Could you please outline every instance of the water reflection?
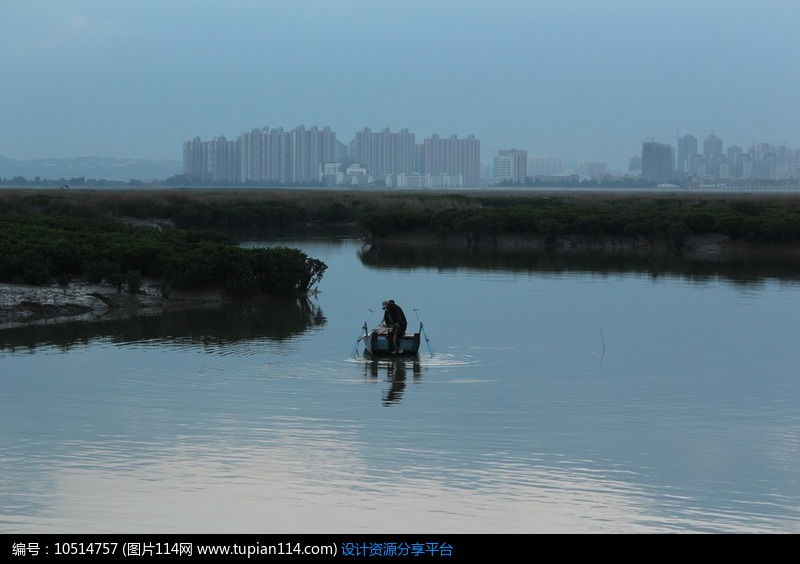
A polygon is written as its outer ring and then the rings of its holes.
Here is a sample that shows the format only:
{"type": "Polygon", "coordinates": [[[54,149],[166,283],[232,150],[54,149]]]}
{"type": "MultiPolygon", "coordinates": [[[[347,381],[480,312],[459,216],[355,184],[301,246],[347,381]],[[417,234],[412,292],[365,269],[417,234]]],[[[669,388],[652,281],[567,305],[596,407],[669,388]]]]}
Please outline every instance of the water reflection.
{"type": "MultiPolygon", "coordinates": [[[[547,274],[546,257],[524,258],[519,270],[503,268],[504,257],[483,256],[487,269],[452,272],[472,265],[449,252],[441,255],[443,273],[421,248],[413,265],[386,254],[365,267],[356,255],[362,243],[313,245],[304,249],[332,266],[318,297],[326,315],[314,304],[268,304],[255,310],[197,311],[124,321],[34,329],[61,333],[12,338],[0,332],[0,373],[5,400],[0,423],[0,527],[8,532],[261,532],[373,533],[424,531],[474,533],[613,532],[799,532],[800,524],[798,397],[796,330],[800,299],[796,280],[747,285],[747,295],[715,279],[701,287],[666,276],[547,274]],[[411,359],[347,357],[360,321],[353,312],[382,299],[387,288],[406,288],[429,320],[436,354],[411,359]],[[2,349],[50,342],[71,350],[13,354],[2,349]]],[[[575,272],[595,268],[573,264],[575,272]]]]}
{"type": "Polygon", "coordinates": [[[774,256],[763,256],[722,260],[691,258],[678,254],[668,255],[639,256],[623,253],[580,251],[554,251],[538,249],[458,249],[439,245],[367,244],[362,247],[357,256],[366,267],[405,269],[427,268],[442,271],[462,269],[518,272],[619,274],[636,272],[648,274],[654,278],[661,276],[678,276],[695,283],[707,283],[719,278],[741,285],[758,285],[769,279],[800,282],[800,260],[774,256]]]}
{"type": "Polygon", "coordinates": [[[141,316],[91,322],[83,321],[0,330],[0,349],[26,349],[33,350],[40,346],[55,346],[65,350],[88,343],[96,339],[109,339],[115,343],[150,342],[154,344],[177,346],[203,345],[207,348],[220,347],[238,342],[259,339],[282,340],[289,339],[305,332],[312,328],[324,326],[327,321],[320,307],[308,299],[283,299],[276,298],[257,301],[233,302],[220,305],[171,310],[157,316],[141,316]]]}
{"type": "Polygon", "coordinates": [[[382,358],[373,357],[365,350],[364,355],[364,372],[366,378],[377,382],[382,376],[389,385],[382,397],[382,404],[388,407],[400,402],[404,395],[409,369],[415,382],[421,380],[421,364],[418,356],[410,358],[406,357],[382,358]]]}

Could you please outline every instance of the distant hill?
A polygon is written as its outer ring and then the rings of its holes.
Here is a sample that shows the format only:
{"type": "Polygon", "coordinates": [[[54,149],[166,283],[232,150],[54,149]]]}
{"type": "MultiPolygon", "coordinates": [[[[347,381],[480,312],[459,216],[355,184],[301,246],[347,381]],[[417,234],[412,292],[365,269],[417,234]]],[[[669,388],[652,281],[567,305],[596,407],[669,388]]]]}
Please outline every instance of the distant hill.
{"type": "Polygon", "coordinates": [[[28,160],[14,160],[0,156],[0,178],[13,178],[19,176],[32,180],[38,177],[42,179],[66,179],[83,177],[87,179],[102,179],[120,181],[128,181],[132,179],[145,181],[162,180],[183,172],[183,165],[182,161],[166,160],[150,160],[91,156],[72,158],[55,158],[28,160]]]}

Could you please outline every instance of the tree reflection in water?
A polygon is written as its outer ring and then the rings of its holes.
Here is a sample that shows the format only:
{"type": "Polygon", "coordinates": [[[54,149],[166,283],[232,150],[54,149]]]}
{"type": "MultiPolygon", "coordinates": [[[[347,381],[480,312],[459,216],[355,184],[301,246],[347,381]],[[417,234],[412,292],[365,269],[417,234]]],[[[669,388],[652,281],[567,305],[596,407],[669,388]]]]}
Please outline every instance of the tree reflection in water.
{"type": "Polygon", "coordinates": [[[226,346],[237,342],[263,339],[279,341],[289,339],[312,329],[324,326],[328,322],[319,306],[308,299],[269,298],[260,300],[234,301],[216,305],[169,310],[160,315],[144,316],[53,324],[45,324],[0,331],[0,349],[35,349],[40,346],[56,346],[65,350],[98,339],[110,339],[116,343],[128,343],[145,341],[184,347],[188,344],[201,344],[208,348],[226,346]]]}

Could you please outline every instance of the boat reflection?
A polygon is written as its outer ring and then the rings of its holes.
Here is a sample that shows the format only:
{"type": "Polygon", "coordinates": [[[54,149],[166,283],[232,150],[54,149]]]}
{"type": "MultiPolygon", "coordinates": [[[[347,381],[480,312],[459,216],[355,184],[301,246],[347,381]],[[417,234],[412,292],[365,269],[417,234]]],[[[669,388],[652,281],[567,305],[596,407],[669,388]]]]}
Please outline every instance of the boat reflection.
{"type": "Polygon", "coordinates": [[[389,385],[382,397],[382,404],[388,407],[398,403],[405,393],[409,370],[414,382],[419,381],[421,377],[421,365],[418,356],[408,357],[373,357],[369,352],[365,351],[364,356],[365,377],[372,381],[378,381],[382,376],[389,385]]]}

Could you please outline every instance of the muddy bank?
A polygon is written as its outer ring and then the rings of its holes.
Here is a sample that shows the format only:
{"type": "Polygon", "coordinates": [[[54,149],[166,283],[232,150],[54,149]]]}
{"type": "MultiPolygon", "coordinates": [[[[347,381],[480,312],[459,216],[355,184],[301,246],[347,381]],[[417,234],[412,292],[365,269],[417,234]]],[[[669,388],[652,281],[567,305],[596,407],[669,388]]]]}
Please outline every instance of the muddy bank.
{"type": "Polygon", "coordinates": [[[154,315],[173,308],[221,305],[225,299],[221,291],[172,291],[168,297],[163,296],[160,285],[153,283],[144,283],[138,294],[132,294],[107,285],[76,281],[65,286],[54,284],[38,286],[6,283],[0,285],[0,329],[4,329],[39,324],[45,324],[84,320],[89,321],[144,315],[154,315]]]}

